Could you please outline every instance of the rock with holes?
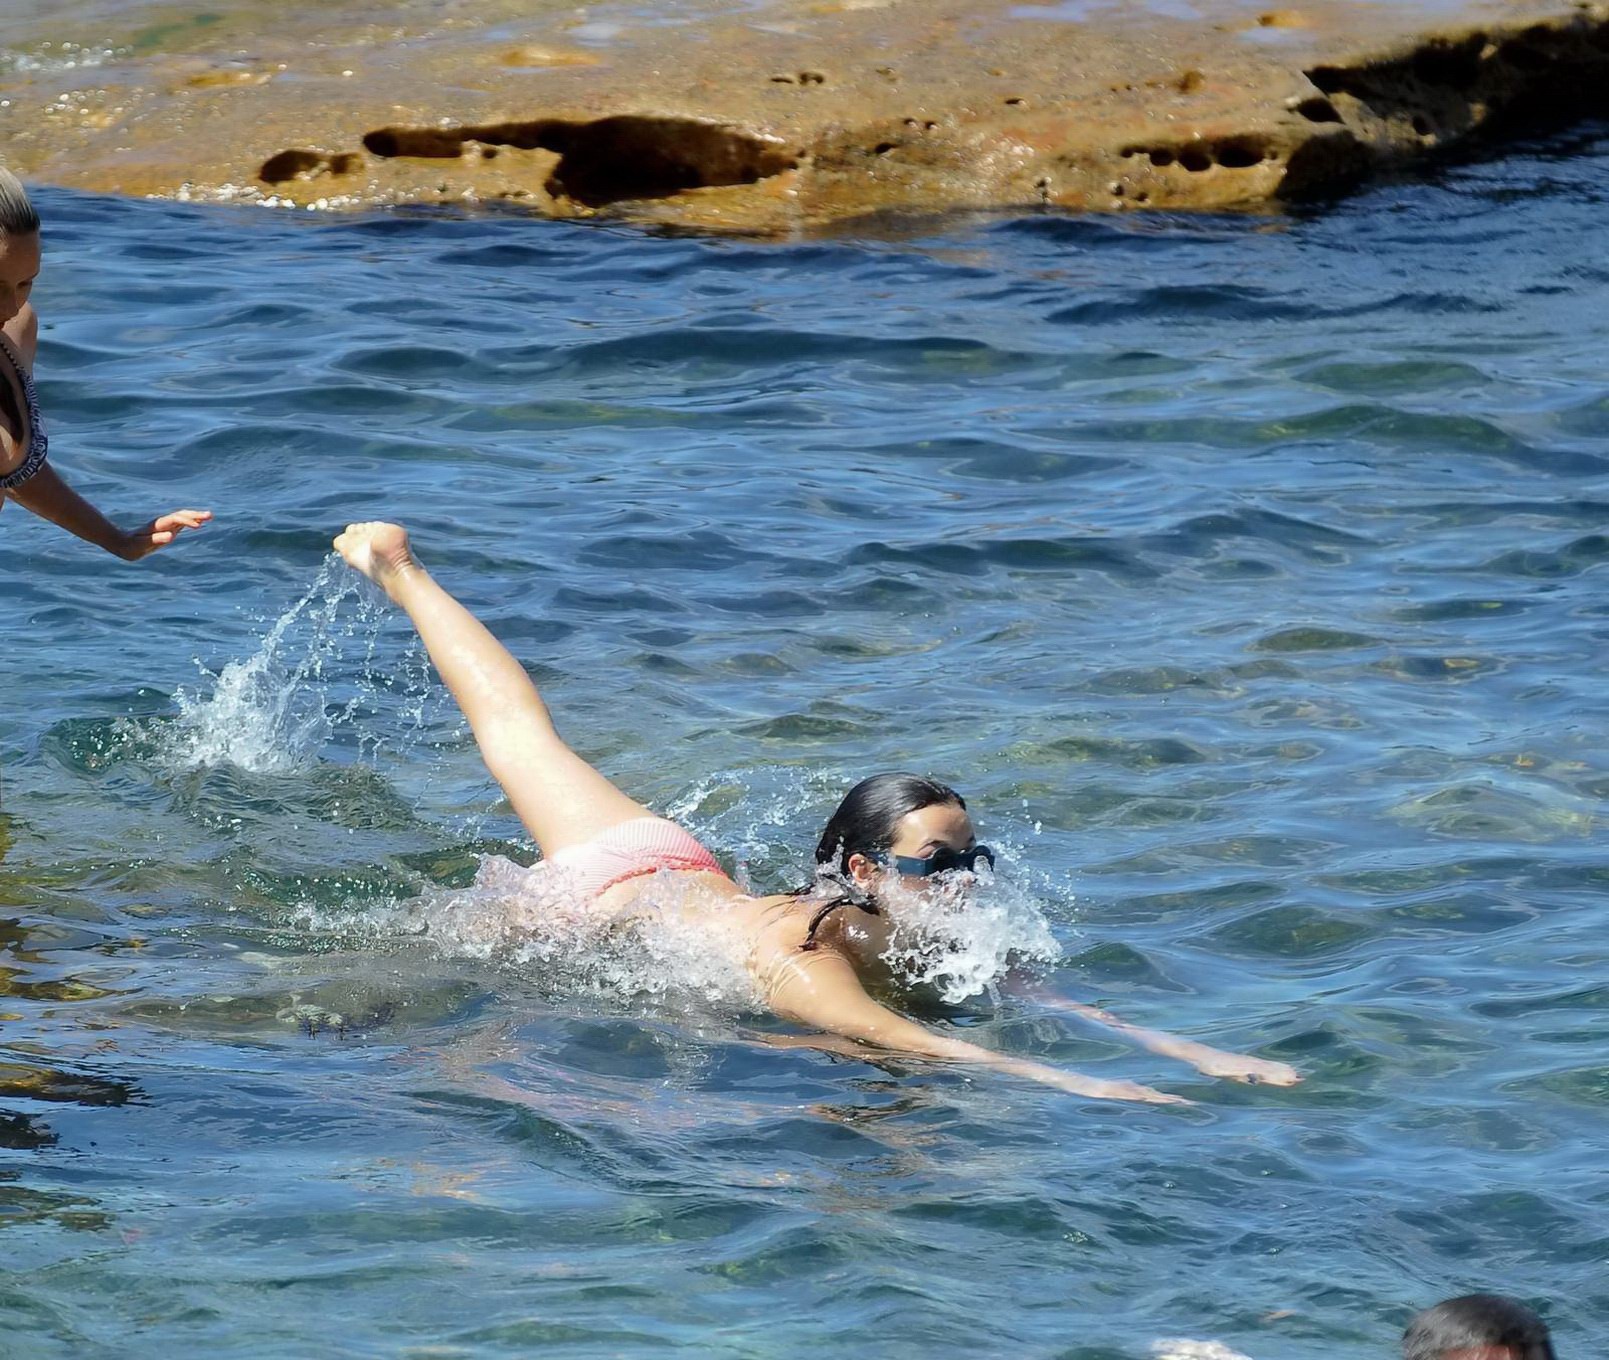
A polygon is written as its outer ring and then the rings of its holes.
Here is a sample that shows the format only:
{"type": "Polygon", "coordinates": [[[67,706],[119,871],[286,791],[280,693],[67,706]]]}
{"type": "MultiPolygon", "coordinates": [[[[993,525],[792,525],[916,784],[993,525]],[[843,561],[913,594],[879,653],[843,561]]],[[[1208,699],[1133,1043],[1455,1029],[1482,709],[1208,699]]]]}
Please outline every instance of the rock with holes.
{"type": "MultiPolygon", "coordinates": [[[[549,216],[613,214],[710,230],[795,233],[871,212],[1057,206],[1074,210],[1215,209],[1322,196],[1476,137],[1603,112],[1609,97],[1609,10],[1591,0],[1438,0],[1383,7],[1324,0],[1258,11],[1239,0],[1206,0],[1162,14],[1147,6],[1075,7],[1025,0],[883,0],[801,6],[766,0],[729,15],[673,0],[650,23],[577,21],[574,11],[491,6],[434,29],[423,12],[375,27],[355,0],[283,0],[272,31],[256,32],[231,11],[175,39],[175,51],[108,31],[105,61],[11,70],[0,120],[10,166],[27,177],[98,190],[334,208],[407,201],[513,200],[549,216]]],[[[55,39],[45,12],[11,21],[8,44],[27,51],[55,39]]]]}

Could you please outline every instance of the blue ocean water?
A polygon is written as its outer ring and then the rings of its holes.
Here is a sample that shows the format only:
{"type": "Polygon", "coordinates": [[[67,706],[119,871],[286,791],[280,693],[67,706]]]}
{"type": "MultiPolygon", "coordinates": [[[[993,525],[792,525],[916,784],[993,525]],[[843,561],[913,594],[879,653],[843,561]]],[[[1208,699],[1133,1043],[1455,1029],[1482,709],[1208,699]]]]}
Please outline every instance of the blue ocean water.
{"type": "Polygon", "coordinates": [[[651,236],[630,228],[411,211],[357,218],[244,212],[48,192],[39,381],[59,466],[123,520],[199,503],[217,523],[137,567],[113,563],[9,506],[0,521],[7,701],[0,710],[0,1320],[7,1356],[929,1356],[935,1353],[1139,1360],[1166,1337],[1218,1341],[1258,1360],[1391,1354],[1409,1313],[1447,1294],[1492,1288],[1537,1302],[1576,1357],[1609,1331],[1603,1224],[1609,1021],[1602,928],[1609,395],[1609,133],[1597,126],[1291,218],[1036,217],[894,224],[791,245],[651,236]],[[1016,911],[1048,925],[1062,952],[1042,979],[1056,993],[1303,1069],[1292,1091],[1214,1083],[1074,1025],[1031,996],[988,993],[920,1013],[992,1047],[1188,1094],[1187,1110],[1095,1104],[1002,1078],[785,1046],[788,1028],[688,987],[584,984],[452,896],[485,854],[530,852],[403,626],[326,562],[332,534],[371,516],[409,523],[422,558],[528,662],[573,743],[639,798],[682,819],[760,886],[794,885],[835,798],[860,774],[912,766],[958,784],[1004,864],[1016,911]]]}

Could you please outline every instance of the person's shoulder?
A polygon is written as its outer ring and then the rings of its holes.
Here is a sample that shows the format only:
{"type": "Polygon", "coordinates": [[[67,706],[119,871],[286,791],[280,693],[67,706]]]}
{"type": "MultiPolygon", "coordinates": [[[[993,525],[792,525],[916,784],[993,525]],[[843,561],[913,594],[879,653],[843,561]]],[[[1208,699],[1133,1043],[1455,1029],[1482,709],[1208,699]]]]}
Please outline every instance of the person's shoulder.
{"type": "Polygon", "coordinates": [[[15,316],[4,324],[5,335],[19,351],[27,363],[32,366],[37,345],[38,333],[38,315],[30,303],[25,303],[15,316]]]}

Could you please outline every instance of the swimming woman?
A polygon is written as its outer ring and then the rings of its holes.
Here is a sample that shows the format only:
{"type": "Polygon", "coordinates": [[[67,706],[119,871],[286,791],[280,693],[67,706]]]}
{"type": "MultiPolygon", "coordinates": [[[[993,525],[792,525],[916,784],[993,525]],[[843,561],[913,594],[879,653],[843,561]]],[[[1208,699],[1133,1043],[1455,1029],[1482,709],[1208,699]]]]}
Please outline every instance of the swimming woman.
{"type": "Polygon", "coordinates": [[[38,318],[29,300],[41,263],[40,218],[20,182],[10,172],[0,168],[0,510],[9,498],[41,517],[127,561],[135,561],[171,543],[184,530],[197,528],[211,518],[211,511],[183,509],[162,515],[133,530],[120,529],[69,487],[47,460],[48,440],[41,417],[32,372],[38,336],[38,318]]]}
{"type": "MultiPolygon", "coordinates": [[[[349,525],[333,544],[347,563],[379,585],[409,615],[437,669],[468,720],[484,760],[544,855],[599,912],[621,916],[663,871],[684,877],[687,909],[743,939],[749,971],[769,1008],[785,1019],[889,1052],[980,1065],[1086,1096],[1163,1103],[1187,1102],[1135,1082],[1102,1080],[1002,1054],[934,1032],[873,1000],[864,982],[887,974],[880,960],[891,938],[886,906],[901,894],[964,887],[994,855],[977,842],[964,800],[948,787],[911,775],[878,775],[855,786],[829,821],[816,849],[817,885],[808,892],[755,897],[742,891],[689,833],[628,797],[566,745],[524,669],[476,618],[420,566],[400,525],[373,522],[349,525]]],[[[1113,1028],[1146,1048],[1187,1062],[1210,1075],[1289,1086],[1301,1078],[1294,1069],[1127,1025],[1092,1007],[1070,1006],[1071,1011],[1113,1028]]]]}

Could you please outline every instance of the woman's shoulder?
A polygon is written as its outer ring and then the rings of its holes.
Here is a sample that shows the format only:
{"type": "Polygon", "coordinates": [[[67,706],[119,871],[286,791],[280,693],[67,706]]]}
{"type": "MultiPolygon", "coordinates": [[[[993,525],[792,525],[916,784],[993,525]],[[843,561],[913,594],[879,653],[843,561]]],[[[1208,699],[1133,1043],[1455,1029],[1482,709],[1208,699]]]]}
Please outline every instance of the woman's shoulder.
{"type": "Polygon", "coordinates": [[[757,942],[784,955],[847,955],[840,931],[819,929],[824,901],[819,895],[810,893],[791,893],[754,899],[754,923],[757,942]]]}
{"type": "Polygon", "coordinates": [[[26,364],[32,367],[37,346],[38,328],[38,317],[32,305],[25,303],[15,316],[5,323],[3,328],[6,338],[20,353],[26,364]]]}

